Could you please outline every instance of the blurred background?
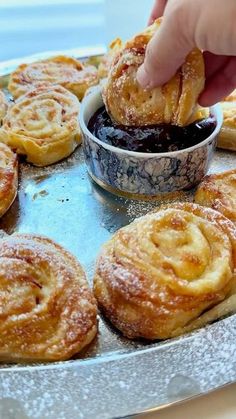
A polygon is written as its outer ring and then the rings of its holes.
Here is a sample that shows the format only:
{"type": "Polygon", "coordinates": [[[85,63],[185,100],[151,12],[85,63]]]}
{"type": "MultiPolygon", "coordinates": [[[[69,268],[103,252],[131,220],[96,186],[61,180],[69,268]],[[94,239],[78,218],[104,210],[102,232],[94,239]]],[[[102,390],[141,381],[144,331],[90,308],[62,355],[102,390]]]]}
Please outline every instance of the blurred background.
{"type": "Polygon", "coordinates": [[[91,51],[94,47],[103,50],[111,40],[118,36],[125,39],[143,28],[146,24],[151,8],[153,0],[144,0],[140,1],[134,0],[0,0],[0,61],[12,59],[46,51],[81,48],[85,51],[91,51]]]}

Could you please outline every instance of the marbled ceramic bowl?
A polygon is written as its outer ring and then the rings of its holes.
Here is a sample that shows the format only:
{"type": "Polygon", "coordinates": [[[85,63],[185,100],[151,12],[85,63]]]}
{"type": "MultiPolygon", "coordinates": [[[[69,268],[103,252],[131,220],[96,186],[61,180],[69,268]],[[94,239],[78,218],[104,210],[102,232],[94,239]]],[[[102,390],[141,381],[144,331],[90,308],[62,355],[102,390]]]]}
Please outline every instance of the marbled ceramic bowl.
{"type": "Polygon", "coordinates": [[[222,124],[222,112],[218,105],[213,106],[210,110],[211,114],[215,117],[217,122],[216,127],[212,134],[202,142],[189,148],[178,151],[161,153],[145,153],[129,151],[112,146],[101,141],[97,138],[88,130],[87,126],[90,119],[93,115],[103,104],[100,87],[97,87],[92,89],[84,99],[80,111],[80,124],[83,135],[83,146],[85,158],[89,173],[93,180],[110,192],[131,197],[142,197],[146,198],[155,196],[164,193],[168,193],[190,189],[201,181],[207,172],[214,150],[218,134],[222,124]]]}

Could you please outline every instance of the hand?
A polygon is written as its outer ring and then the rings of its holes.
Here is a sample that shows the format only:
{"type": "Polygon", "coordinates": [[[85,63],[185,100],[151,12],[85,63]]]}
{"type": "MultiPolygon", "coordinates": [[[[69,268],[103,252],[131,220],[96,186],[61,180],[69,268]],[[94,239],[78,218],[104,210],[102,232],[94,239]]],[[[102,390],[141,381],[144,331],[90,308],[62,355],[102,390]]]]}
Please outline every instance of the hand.
{"type": "Polygon", "coordinates": [[[149,43],[146,52],[144,63],[140,68],[137,75],[138,81],[143,87],[150,88],[166,83],[176,72],[178,68],[182,65],[188,53],[195,47],[204,51],[206,81],[205,88],[199,99],[199,103],[203,106],[209,106],[217,102],[230,93],[236,86],[236,0],[231,0],[156,0],[149,20],[149,24],[164,13],[163,22],[158,32],[149,43]]]}

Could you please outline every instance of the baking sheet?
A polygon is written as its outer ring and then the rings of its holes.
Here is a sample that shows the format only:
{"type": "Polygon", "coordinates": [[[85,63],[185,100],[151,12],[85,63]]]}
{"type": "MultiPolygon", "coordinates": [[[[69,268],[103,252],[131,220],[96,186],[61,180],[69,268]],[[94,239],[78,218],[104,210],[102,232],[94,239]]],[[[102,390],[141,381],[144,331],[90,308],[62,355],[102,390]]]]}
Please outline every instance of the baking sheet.
{"type": "MultiPolygon", "coordinates": [[[[89,348],[73,360],[54,364],[2,365],[0,371],[0,418],[94,418],[99,419],[116,418],[143,412],[154,408],[162,408],[169,404],[202,394],[232,382],[236,381],[236,314],[189,335],[163,342],[148,343],[143,341],[131,341],[123,337],[103,318],[99,318],[99,334],[89,348]]],[[[36,168],[23,162],[20,165],[20,180],[18,198],[5,216],[0,220],[0,228],[9,234],[16,232],[43,234],[55,240],[73,253],[79,259],[86,271],[90,282],[92,282],[95,260],[101,246],[116,230],[163,203],[163,201],[137,201],[113,196],[92,182],[87,174],[81,146],[72,156],[62,162],[46,168],[36,168]]],[[[209,171],[217,172],[235,167],[236,153],[217,151],[209,171]]],[[[2,85],[7,83],[1,63],[2,85]]],[[[187,193],[181,198],[191,200],[191,193],[187,193]]],[[[5,75],[9,68],[6,66],[5,75]]]]}

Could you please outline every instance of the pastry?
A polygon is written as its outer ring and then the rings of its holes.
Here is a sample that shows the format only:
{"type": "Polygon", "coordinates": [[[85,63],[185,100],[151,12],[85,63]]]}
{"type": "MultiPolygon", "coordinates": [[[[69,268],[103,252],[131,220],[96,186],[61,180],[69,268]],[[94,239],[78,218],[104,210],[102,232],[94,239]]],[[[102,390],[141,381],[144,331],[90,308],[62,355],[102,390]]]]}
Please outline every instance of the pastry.
{"type": "Polygon", "coordinates": [[[4,117],[7,111],[8,106],[6,98],[3,92],[0,89],[0,126],[2,121],[2,120],[4,117]]]}
{"type": "Polygon", "coordinates": [[[19,234],[0,239],[0,281],[1,285],[0,298],[1,307],[0,338],[0,359],[7,361],[40,360],[54,361],[67,359],[76,354],[92,341],[97,332],[97,309],[95,300],[88,286],[85,275],[79,263],[73,256],[51,240],[39,236],[19,234]]]}
{"type": "Polygon", "coordinates": [[[210,207],[222,213],[226,217],[236,223],[236,169],[231,170],[227,171],[221,173],[209,175],[205,177],[198,187],[195,196],[195,202],[201,205],[205,206],[210,207]]]}
{"type": "Polygon", "coordinates": [[[17,158],[16,154],[12,152],[10,148],[4,144],[0,144],[0,217],[4,215],[14,201],[17,194],[18,180],[18,167],[17,158]]]}
{"type": "Polygon", "coordinates": [[[35,84],[48,82],[46,83],[58,84],[64,87],[76,95],[81,100],[89,87],[98,83],[97,69],[93,66],[85,66],[79,61],[73,58],[64,56],[57,56],[49,59],[29,64],[22,64],[11,74],[8,88],[14,98],[17,98],[30,90],[35,84]]]}
{"type": "Polygon", "coordinates": [[[201,326],[219,317],[222,313],[226,314],[236,309],[236,304],[234,292],[236,279],[234,273],[236,262],[236,228],[232,222],[216,211],[191,203],[177,203],[144,216],[118,231],[104,246],[98,259],[94,281],[94,292],[100,307],[115,326],[128,338],[164,339],[179,335],[185,332],[201,326]]]}
{"type": "Polygon", "coordinates": [[[115,38],[117,39],[113,40],[109,46],[108,52],[102,57],[98,67],[98,75],[99,79],[102,79],[108,76],[108,73],[112,62],[115,56],[122,47],[122,42],[120,38],[115,38]]]}
{"type": "Polygon", "coordinates": [[[223,124],[217,140],[217,146],[220,148],[232,150],[236,151],[236,88],[232,93],[232,94],[225,98],[221,103],[222,108],[223,112],[223,124]]]}
{"type": "Polygon", "coordinates": [[[56,162],[66,157],[71,154],[81,141],[81,134],[78,121],[79,106],[79,102],[76,96],[61,86],[47,84],[36,87],[18,99],[9,109],[0,130],[0,141],[6,143],[18,153],[26,155],[27,161],[32,163],[37,166],[45,166],[56,162]]]}
{"type": "Polygon", "coordinates": [[[161,19],[157,19],[149,28],[126,43],[119,53],[115,56],[109,72],[108,78],[103,90],[103,98],[108,113],[117,123],[125,125],[147,125],[163,123],[172,124],[183,126],[199,118],[195,113],[197,109],[197,102],[199,95],[203,89],[205,80],[203,55],[198,49],[194,49],[187,57],[181,68],[171,80],[163,86],[152,89],[144,89],[137,83],[136,74],[138,69],[144,60],[146,46],[161,24],[161,19]]]}

